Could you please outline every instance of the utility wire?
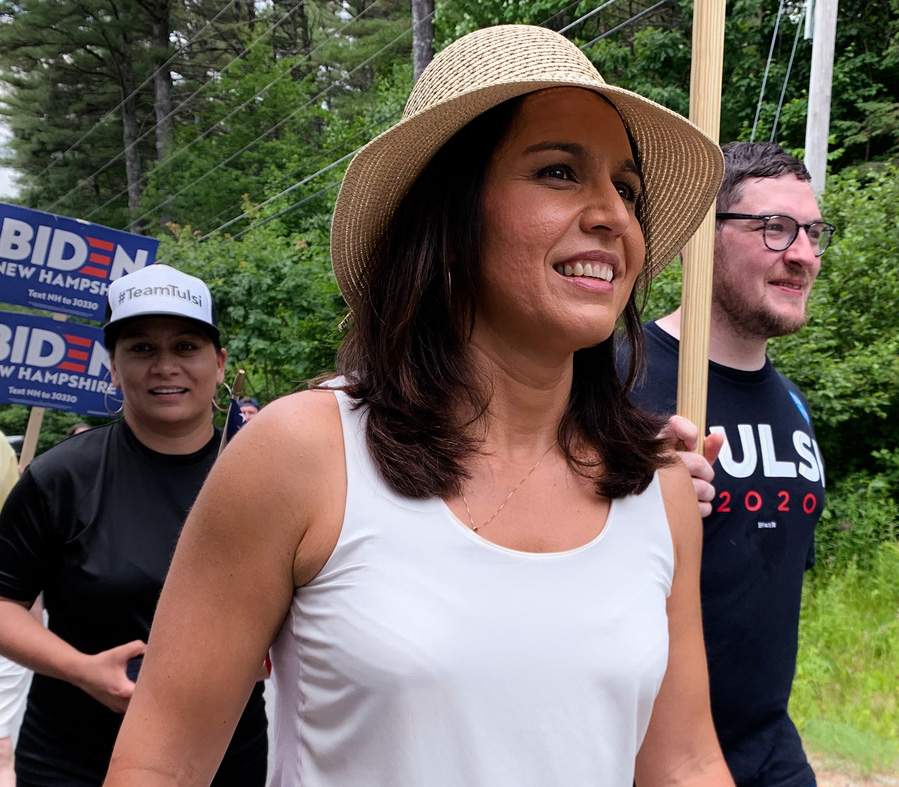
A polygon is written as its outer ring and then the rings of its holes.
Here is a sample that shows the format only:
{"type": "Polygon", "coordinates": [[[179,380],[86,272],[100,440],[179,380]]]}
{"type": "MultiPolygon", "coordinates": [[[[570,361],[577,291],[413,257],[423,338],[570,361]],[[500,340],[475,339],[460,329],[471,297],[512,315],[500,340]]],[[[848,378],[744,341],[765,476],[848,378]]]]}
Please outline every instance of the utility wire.
{"type": "MultiPolygon", "coordinates": [[[[400,112],[395,112],[352,136],[325,153],[316,156],[307,163],[312,164],[331,154],[344,144],[349,141],[380,125],[400,112]]],[[[257,209],[262,207],[292,191],[328,169],[327,167],[308,178],[288,188],[257,206],[257,209]]],[[[611,4],[614,0],[609,0],[601,6],[586,13],[570,24],[563,28],[559,32],[564,32],[611,4]]],[[[243,213],[236,218],[231,220],[202,236],[199,241],[204,240],[224,229],[241,219],[247,217],[248,213],[243,213]]],[[[540,26],[544,26],[550,21],[583,2],[583,0],[575,0],[542,22],[540,26]]],[[[227,209],[202,222],[196,226],[202,226],[218,218],[228,210],[227,209]]],[[[354,154],[361,148],[357,148],[350,156],[354,154]]],[[[237,205],[231,208],[236,209],[241,206],[237,205]]],[[[191,243],[187,248],[195,244],[191,243]]]]}
{"type": "Polygon", "coordinates": [[[250,232],[263,226],[275,220],[331,190],[341,185],[342,179],[323,188],[317,192],[282,210],[275,214],[260,221],[248,228],[232,236],[229,240],[234,241],[250,232]]]}
{"type": "Polygon", "coordinates": [[[559,11],[555,13],[540,23],[540,26],[547,26],[549,22],[573,8],[581,4],[585,0],[575,0],[559,11]]]}
{"type": "Polygon", "coordinates": [[[238,151],[217,164],[211,169],[181,189],[176,194],[171,195],[155,206],[146,211],[134,221],[138,222],[146,218],[154,212],[202,181],[209,176],[244,153],[262,139],[266,137],[281,127],[299,113],[310,106],[318,102],[336,86],[370,63],[412,31],[412,27],[410,27],[354,68],[339,80],[333,82],[311,99],[290,113],[283,119],[253,140],[238,151]]]}
{"type": "Polygon", "coordinates": [[[769,141],[774,142],[780,115],[794,59],[798,44],[799,37],[802,30],[802,24],[805,13],[804,5],[797,23],[797,28],[790,57],[779,100],[769,141]]]}
{"type": "MultiPolygon", "coordinates": [[[[357,149],[332,162],[316,172],[263,202],[256,208],[259,209],[265,207],[281,197],[305,185],[320,175],[325,173],[347,160],[353,157],[360,148],[357,149]]],[[[199,238],[200,241],[204,240],[234,224],[238,221],[249,216],[249,213],[245,213],[232,219],[214,230],[199,238]]]]}
{"type": "MultiPolygon", "coordinates": [[[[225,242],[234,241],[280,217],[285,215],[336,187],[343,181],[338,181],[321,189],[315,193],[254,224],[229,238],[225,242]]],[[[662,6],[668,4],[671,0],[662,0],[651,7],[637,14],[626,21],[581,47],[582,49],[636,21],[662,6]]],[[[330,165],[306,179],[306,183],[320,173],[330,169],[330,165]]],[[[359,149],[340,159],[341,161],[355,154],[359,149]]],[[[215,233],[213,232],[203,237],[209,237],[215,233]]]]}
{"type": "Polygon", "coordinates": [[[635,15],[626,21],[620,24],[608,31],[598,36],[579,48],[583,50],[601,40],[636,21],[641,18],[666,5],[670,4],[673,0],[661,0],[653,6],[635,15]]]}
{"type": "MultiPolygon", "coordinates": [[[[223,117],[218,120],[202,133],[163,161],[153,170],[142,175],[137,183],[143,183],[153,174],[158,172],[208,136],[216,129],[237,113],[252,103],[278,81],[290,73],[297,64],[295,63],[258,91],[249,99],[223,117]]],[[[344,31],[365,13],[376,5],[381,0],[374,0],[374,2],[319,44],[303,57],[308,58],[335,36],[344,31]]],[[[101,205],[95,208],[85,216],[86,219],[127,193],[127,187],[101,205]]],[[[165,201],[154,207],[149,213],[164,204],[172,198],[172,196],[165,201]]],[[[193,97],[191,95],[181,106],[193,97]]],[[[257,141],[262,137],[258,137],[253,142],[257,141]]],[[[300,6],[295,6],[294,10],[300,6]]],[[[270,133],[272,129],[265,133],[270,133]]]]}
{"type": "Polygon", "coordinates": [[[34,179],[38,179],[65,157],[69,153],[76,148],[99,127],[104,123],[129,100],[133,98],[163,69],[167,66],[188,46],[198,40],[201,35],[208,28],[238,0],[230,0],[227,5],[210,20],[189,40],[180,46],[170,58],[158,68],[128,96],[114,108],[110,110],[74,143],[58,157],[50,162],[34,179]]]}
{"type": "Polygon", "coordinates": [[[770,46],[758,102],[751,134],[750,142],[754,141],[767,82],[773,58],[773,54],[781,20],[784,10],[785,0],[780,0],[780,3],[770,46]]]}
{"type": "MultiPolygon", "coordinates": [[[[174,109],[165,116],[164,121],[173,117],[211,83],[216,81],[236,62],[249,52],[262,40],[281,24],[303,4],[304,0],[299,0],[284,16],[272,25],[239,54],[233,58],[219,71],[211,77],[174,109]]],[[[155,123],[133,142],[104,164],[89,176],[83,179],[74,187],[51,204],[46,210],[50,210],[71,195],[80,187],[90,183],[93,178],[100,174],[122,157],[133,147],[138,144],[156,129],[160,123],[155,123]]],[[[116,195],[89,213],[85,218],[100,210],[127,193],[128,186],[116,195]]],[[[215,127],[214,125],[204,133],[209,134],[215,127]]],[[[160,167],[165,165],[169,158],[160,163],[160,167]]],[[[275,81],[285,75],[281,74],[275,81]]],[[[270,87],[272,83],[262,90],[270,87]]]]}
{"type": "MultiPolygon", "coordinates": [[[[372,124],[341,141],[326,152],[316,155],[303,165],[310,166],[330,156],[348,143],[357,138],[364,135],[401,113],[400,109],[377,120],[372,124]]],[[[274,200],[286,195],[322,172],[327,171],[328,166],[308,178],[287,188],[256,206],[257,210],[269,204],[274,200]]],[[[198,228],[211,223],[220,218],[223,214],[228,213],[240,208],[242,203],[238,203],[229,207],[193,226],[198,228]]],[[[240,219],[248,217],[249,213],[243,213],[235,219],[231,220],[202,236],[199,240],[203,240],[229,226],[240,219]]],[[[278,180],[278,184],[282,184],[299,174],[303,170],[301,168],[278,180]]],[[[362,146],[353,151],[350,155],[354,155],[362,146]]]]}
{"type": "Polygon", "coordinates": [[[578,19],[566,26],[562,28],[557,32],[564,33],[586,19],[600,12],[616,1],[614,0],[608,0],[606,2],[589,12],[585,14],[578,19]]]}

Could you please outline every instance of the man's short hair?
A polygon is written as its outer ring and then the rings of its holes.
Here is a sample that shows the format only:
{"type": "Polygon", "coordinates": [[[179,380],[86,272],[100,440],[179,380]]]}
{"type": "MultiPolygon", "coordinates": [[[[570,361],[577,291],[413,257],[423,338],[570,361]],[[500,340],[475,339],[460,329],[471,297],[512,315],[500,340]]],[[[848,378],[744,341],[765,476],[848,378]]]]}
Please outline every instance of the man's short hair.
{"type": "Polygon", "coordinates": [[[811,175],[802,161],[787,153],[779,145],[772,143],[731,142],[722,146],[725,162],[725,174],[717,196],[716,211],[721,212],[728,212],[734,204],[738,202],[742,195],[742,182],[748,178],[771,178],[793,173],[801,181],[811,181],[811,175]]]}

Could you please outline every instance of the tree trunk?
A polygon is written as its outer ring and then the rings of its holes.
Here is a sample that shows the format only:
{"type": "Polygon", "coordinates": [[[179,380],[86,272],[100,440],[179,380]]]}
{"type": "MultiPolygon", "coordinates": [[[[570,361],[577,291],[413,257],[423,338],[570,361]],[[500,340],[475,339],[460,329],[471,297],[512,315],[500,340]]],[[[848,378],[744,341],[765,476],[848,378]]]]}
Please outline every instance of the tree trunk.
{"type": "Polygon", "coordinates": [[[123,56],[119,65],[123,100],[122,106],[123,140],[125,155],[129,212],[131,217],[131,231],[142,235],[142,223],[136,220],[139,215],[141,192],[140,180],[141,176],[141,163],[137,140],[139,135],[136,114],[136,102],[134,94],[135,82],[131,31],[126,29],[123,36],[123,56]]]}
{"type": "Polygon", "coordinates": [[[156,121],[156,143],[157,161],[162,161],[171,148],[173,141],[173,127],[171,89],[172,91],[171,70],[167,64],[170,54],[170,18],[171,4],[170,0],[162,0],[154,6],[152,33],[152,42],[155,54],[154,59],[154,105],[156,121]]]}
{"type": "Polygon", "coordinates": [[[433,57],[433,45],[434,31],[433,24],[434,0],[412,0],[413,40],[413,65],[414,79],[416,83],[422,73],[433,57]]]}

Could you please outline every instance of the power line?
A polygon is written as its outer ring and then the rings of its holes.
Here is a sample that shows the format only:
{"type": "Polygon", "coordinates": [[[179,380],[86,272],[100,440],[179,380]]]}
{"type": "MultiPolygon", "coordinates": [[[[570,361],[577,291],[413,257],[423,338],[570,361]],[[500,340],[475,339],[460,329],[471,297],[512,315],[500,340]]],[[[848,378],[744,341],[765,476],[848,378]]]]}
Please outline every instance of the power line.
{"type": "MultiPolygon", "coordinates": [[[[262,207],[300,187],[332,167],[332,164],[267,200],[259,205],[257,209],[262,207]]],[[[616,0],[608,0],[604,4],[586,13],[568,25],[560,29],[558,33],[563,33],[612,4],[616,0]]],[[[199,238],[198,242],[206,239],[242,219],[248,217],[248,213],[242,213],[241,215],[227,222],[199,238]]],[[[546,19],[540,26],[544,26],[551,20],[580,4],[584,0],[576,0],[546,19]]],[[[317,161],[333,152],[339,145],[327,152],[312,159],[310,163],[317,161]]],[[[340,159],[338,163],[355,154],[360,148],[340,159]]],[[[393,116],[392,115],[375,124],[376,126],[393,116]]],[[[351,139],[363,132],[359,132],[351,139]]],[[[221,216],[221,211],[216,217],[221,216]]]]}
{"type": "Polygon", "coordinates": [[[598,36],[579,48],[583,50],[599,41],[605,38],[645,16],[666,5],[670,4],[673,0],[662,0],[651,7],[635,15],[626,21],[620,24],[608,31],[598,36]]]}
{"type": "Polygon", "coordinates": [[[180,46],[171,57],[154,71],[151,75],[117,106],[110,110],[74,143],[68,148],[56,159],[51,159],[51,163],[35,176],[35,180],[39,178],[60,161],[64,159],[66,155],[76,148],[100,126],[104,123],[118,110],[134,97],[163,69],[167,66],[187,47],[198,40],[202,33],[208,28],[238,0],[229,0],[227,5],[209,21],[205,24],[195,36],[180,46]]]}
{"type": "Polygon", "coordinates": [[[773,32],[761,88],[757,107],[751,133],[750,142],[753,142],[757,127],[771,65],[773,60],[773,54],[782,17],[784,12],[785,0],[780,0],[780,3],[773,32]]]}
{"type": "Polygon", "coordinates": [[[232,236],[229,240],[234,241],[250,232],[263,226],[273,221],[318,197],[338,186],[342,183],[342,179],[321,189],[312,195],[309,196],[275,214],[260,221],[248,228],[232,236]]]}
{"type": "MultiPolygon", "coordinates": [[[[292,211],[338,186],[343,181],[341,180],[326,187],[275,214],[256,223],[231,237],[224,242],[237,240],[252,231],[259,228],[272,221],[292,211]]],[[[635,15],[628,20],[589,42],[581,47],[582,50],[599,40],[636,21],[664,5],[668,4],[671,0],[662,0],[653,6],[635,15]]],[[[353,156],[361,147],[356,150],[304,180],[303,182],[296,184],[297,188],[311,180],[318,175],[328,170],[333,166],[353,156]]],[[[568,29],[577,24],[585,18],[594,14],[602,8],[587,13],[570,25],[564,29],[568,29]]],[[[204,236],[200,240],[210,237],[222,228],[220,228],[204,236]]],[[[568,8],[554,15],[557,16],[568,8]]],[[[268,201],[270,202],[283,194],[268,201]]],[[[284,191],[286,193],[294,188],[284,191]]],[[[245,215],[237,218],[243,218],[245,215]]],[[[609,5],[608,1],[605,5],[609,5]]]]}
{"type": "MultiPolygon", "coordinates": [[[[327,151],[315,156],[305,163],[310,166],[334,153],[345,145],[358,137],[366,135],[370,131],[376,128],[399,114],[402,110],[398,110],[377,120],[372,124],[340,142],[327,151]]],[[[256,206],[257,210],[268,205],[273,201],[289,193],[328,169],[326,167],[308,178],[294,184],[256,206]]],[[[194,225],[198,228],[211,223],[223,215],[239,208],[241,203],[229,207],[210,217],[194,225]]],[[[249,213],[243,213],[236,218],[231,220],[202,236],[199,240],[203,240],[226,228],[240,219],[248,217],[249,213]]],[[[299,174],[302,170],[298,168],[287,176],[279,179],[278,183],[282,184],[299,174]]],[[[353,155],[361,148],[357,148],[349,155],[353,155]]]]}
{"type": "Polygon", "coordinates": [[[608,0],[606,2],[589,12],[585,14],[578,19],[566,26],[562,28],[557,32],[564,33],[586,19],[598,13],[616,1],[614,0],[608,0]]]}
{"type": "MultiPolygon", "coordinates": [[[[258,222],[229,238],[226,242],[236,240],[274,220],[292,211],[314,199],[322,195],[328,191],[340,185],[342,179],[293,204],[273,215],[258,222]]],[[[580,48],[582,49],[636,21],[664,5],[668,4],[671,0],[662,0],[650,8],[643,11],[635,15],[628,20],[589,42],[580,48]]],[[[356,150],[323,169],[296,185],[298,187],[307,183],[319,174],[323,173],[339,163],[354,155],[361,147],[356,150]]],[[[585,18],[594,14],[597,9],[586,14],[564,29],[567,29],[581,21],[585,18]]],[[[216,230],[200,239],[201,240],[207,238],[215,234],[216,230]]],[[[563,12],[558,12],[555,16],[563,12]]],[[[294,189],[288,189],[286,192],[294,189]]]]}
{"type": "Polygon", "coordinates": [[[574,0],[559,11],[555,13],[540,23],[540,26],[546,27],[553,19],[562,15],[571,9],[581,4],[585,0],[574,0]]]}
{"type": "MultiPolygon", "coordinates": [[[[210,84],[216,81],[236,62],[249,52],[300,7],[304,4],[304,0],[300,0],[296,4],[239,54],[230,60],[222,69],[212,76],[174,109],[167,114],[163,120],[167,120],[175,116],[185,105],[191,101],[210,84]]],[[[88,177],[83,179],[65,194],[52,203],[47,209],[48,211],[67,198],[83,185],[89,184],[91,180],[100,174],[122,157],[133,147],[138,144],[158,127],[159,121],[148,129],[133,142],[105,163],[88,177]]],[[[88,216],[108,205],[127,193],[127,187],[116,195],[89,213],[88,216]]],[[[214,125],[204,133],[209,134],[215,127],[214,125]]],[[[159,164],[163,167],[168,159],[159,164]]],[[[263,91],[272,85],[270,83],[263,91]]],[[[281,78],[282,74],[275,81],[281,78]]]]}
{"type": "MultiPolygon", "coordinates": [[[[157,173],[191,148],[207,137],[218,127],[237,113],[252,103],[277,82],[290,73],[297,64],[293,64],[265,86],[259,90],[249,99],[227,114],[224,118],[220,118],[201,134],[160,163],[155,169],[142,175],[137,183],[144,183],[150,175],[157,173]]],[[[346,30],[365,13],[376,5],[381,0],[374,0],[374,2],[319,44],[303,57],[308,59],[332,38],[346,30]]],[[[84,218],[88,218],[128,192],[127,187],[116,195],[88,213],[84,218]]],[[[179,195],[173,195],[134,221],[139,221],[154,210],[179,195]]],[[[265,35],[273,29],[276,25],[268,30],[265,35]]],[[[300,6],[296,5],[290,13],[300,6]]],[[[254,143],[261,138],[257,137],[254,143]]],[[[272,129],[265,133],[270,133],[272,129]]]]}
{"type": "Polygon", "coordinates": [[[160,203],[146,211],[133,221],[139,222],[144,219],[188,190],[222,167],[229,163],[255,145],[259,141],[278,129],[300,112],[317,102],[330,92],[333,88],[373,61],[402,38],[411,33],[412,27],[410,27],[354,68],[341,79],[333,82],[318,94],[290,113],[283,119],[253,140],[238,151],[222,161],[174,194],[167,197],[160,203]]]}
{"type": "Polygon", "coordinates": [[[805,7],[803,6],[797,24],[797,28],[790,57],[779,100],[769,141],[774,142],[775,137],[780,114],[784,99],[794,59],[798,44],[799,37],[802,29],[802,23],[805,12],[805,7]]]}

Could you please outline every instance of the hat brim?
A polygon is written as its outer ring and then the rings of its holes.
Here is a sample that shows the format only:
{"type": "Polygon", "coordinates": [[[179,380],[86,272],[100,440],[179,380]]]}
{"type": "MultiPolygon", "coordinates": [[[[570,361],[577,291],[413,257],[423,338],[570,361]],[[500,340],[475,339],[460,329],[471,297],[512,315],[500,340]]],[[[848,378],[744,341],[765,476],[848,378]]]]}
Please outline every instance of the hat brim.
{"type": "Polygon", "coordinates": [[[219,348],[221,344],[220,332],[217,327],[203,321],[188,317],[180,313],[159,311],[149,313],[130,316],[117,321],[106,323],[103,327],[105,346],[110,350],[116,342],[122,330],[129,325],[144,319],[163,318],[175,318],[191,324],[211,339],[219,348]]]}
{"type": "Polygon", "coordinates": [[[515,78],[466,91],[411,113],[407,107],[405,118],[360,149],[347,169],[335,206],[331,234],[331,260],[340,289],[352,311],[361,300],[365,291],[368,260],[400,202],[437,151],[456,133],[476,117],[507,100],[549,88],[569,86],[592,90],[613,102],[633,138],[639,154],[644,188],[643,232],[647,251],[639,284],[644,285],[675,257],[699,226],[713,202],[723,176],[723,157],[718,145],[682,116],[631,91],[605,84],[591,65],[589,70],[563,70],[558,78],[515,78]]]}

